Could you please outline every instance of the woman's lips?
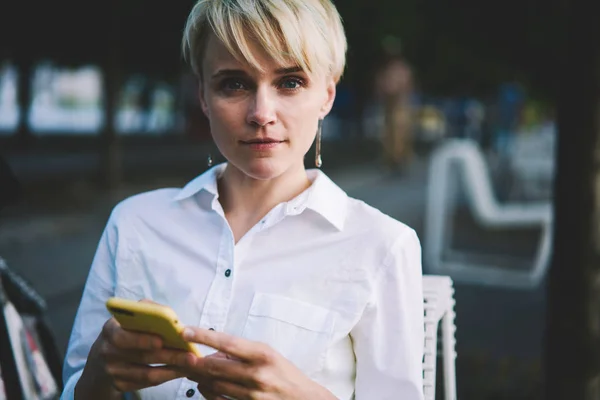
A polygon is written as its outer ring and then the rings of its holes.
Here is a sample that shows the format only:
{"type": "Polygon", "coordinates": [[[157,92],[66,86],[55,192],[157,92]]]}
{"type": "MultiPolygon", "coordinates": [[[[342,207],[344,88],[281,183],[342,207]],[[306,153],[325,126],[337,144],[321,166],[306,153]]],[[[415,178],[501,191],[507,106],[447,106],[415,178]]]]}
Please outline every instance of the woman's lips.
{"type": "Polygon", "coordinates": [[[271,140],[254,140],[250,141],[243,141],[242,143],[246,146],[253,150],[265,150],[272,149],[278,146],[283,143],[285,142],[283,141],[271,140]]]}

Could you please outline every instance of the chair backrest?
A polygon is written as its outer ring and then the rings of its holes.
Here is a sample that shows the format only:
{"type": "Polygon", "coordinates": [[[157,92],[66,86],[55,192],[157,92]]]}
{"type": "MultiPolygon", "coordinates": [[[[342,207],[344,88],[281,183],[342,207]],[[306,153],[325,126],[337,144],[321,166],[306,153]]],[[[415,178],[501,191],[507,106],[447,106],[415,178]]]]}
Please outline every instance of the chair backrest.
{"type": "Polygon", "coordinates": [[[444,399],[449,400],[456,400],[455,346],[454,299],[454,292],[452,279],[446,276],[424,275],[423,280],[424,314],[425,320],[425,336],[423,366],[423,386],[425,400],[435,400],[438,341],[438,329],[441,325],[441,334],[444,381],[444,399]]]}
{"type": "Polygon", "coordinates": [[[553,218],[552,206],[550,202],[536,203],[516,203],[502,204],[497,200],[493,191],[486,160],[477,144],[470,140],[460,139],[453,139],[447,141],[433,153],[430,167],[425,218],[425,233],[423,243],[423,257],[429,273],[453,276],[454,280],[482,285],[499,286],[514,288],[535,288],[541,283],[546,275],[551,253],[553,218]],[[454,170],[453,165],[460,166],[458,171],[464,180],[464,193],[469,200],[469,208],[478,224],[486,228],[500,229],[541,227],[542,232],[533,263],[527,270],[516,270],[499,261],[498,257],[484,262],[473,257],[469,258],[465,252],[461,252],[463,256],[461,260],[446,256],[449,251],[447,244],[452,242],[451,237],[453,230],[449,229],[452,210],[456,205],[456,199],[450,194],[457,192],[456,179],[451,179],[454,170]]]}

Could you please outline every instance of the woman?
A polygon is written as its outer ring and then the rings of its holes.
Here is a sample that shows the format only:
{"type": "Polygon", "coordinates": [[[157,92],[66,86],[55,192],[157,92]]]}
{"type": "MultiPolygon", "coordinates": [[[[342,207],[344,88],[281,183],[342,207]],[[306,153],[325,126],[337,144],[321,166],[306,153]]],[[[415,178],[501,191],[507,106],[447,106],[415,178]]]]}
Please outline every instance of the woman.
{"type": "Polygon", "coordinates": [[[90,399],[118,399],[122,392],[137,392],[142,399],[206,398],[211,399],[422,399],[423,317],[419,242],[413,230],[361,202],[350,198],[319,170],[304,170],[304,158],[332,105],[345,62],[346,41],[338,13],[329,0],[199,0],[189,16],[184,35],[184,51],[200,81],[200,103],[209,120],[213,139],[228,163],[215,166],[181,189],[164,189],[131,197],[115,207],[99,244],[74,325],[65,363],[65,398],[90,399]],[[158,338],[125,331],[106,313],[104,302],[111,296],[149,300],[172,307],[188,327],[183,337],[200,345],[204,358],[165,349],[158,338]]]}

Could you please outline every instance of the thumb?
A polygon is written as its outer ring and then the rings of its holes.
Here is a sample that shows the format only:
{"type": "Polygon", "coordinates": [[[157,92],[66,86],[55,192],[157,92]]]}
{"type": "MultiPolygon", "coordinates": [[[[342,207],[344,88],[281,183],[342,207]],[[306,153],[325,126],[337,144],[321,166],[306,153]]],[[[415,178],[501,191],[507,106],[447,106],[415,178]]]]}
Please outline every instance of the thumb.
{"type": "Polygon", "coordinates": [[[146,299],[142,299],[140,300],[139,301],[139,302],[144,303],[151,304],[160,305],[162,305],[158,303],[153,301],[154,300],[146,299]]]}
{"type": "Polygon", "coordinates": [[[219,351],[216,352],[206,357],[210,357],[220,359],[225,359],[232,360],[241,361],[241,360],[237,358],[223,352],[219,351]]]}

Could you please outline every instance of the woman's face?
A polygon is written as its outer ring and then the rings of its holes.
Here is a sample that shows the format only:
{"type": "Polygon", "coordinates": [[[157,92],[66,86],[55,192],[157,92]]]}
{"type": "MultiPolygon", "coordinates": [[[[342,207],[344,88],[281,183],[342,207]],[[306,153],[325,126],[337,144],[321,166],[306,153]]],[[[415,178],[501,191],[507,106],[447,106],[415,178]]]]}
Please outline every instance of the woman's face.
{"type": "Polygon", "coordinates": [[[251,178],[265,180],[274,178],[296,168],[302,168],[304,156],[310,148],[318,128],[318,120],[324,118],[330,110],[335,96],[335,81],[322,76],[310,76],[295,65],[276,65],[258,45],[251,46],[253,54],[265,72],[260,72],[236,60],[215,36],[211,36],[205,50],[200,97],[202,107],[210,122],[212,136],[219,150],[229,163],[251,178]]]}

